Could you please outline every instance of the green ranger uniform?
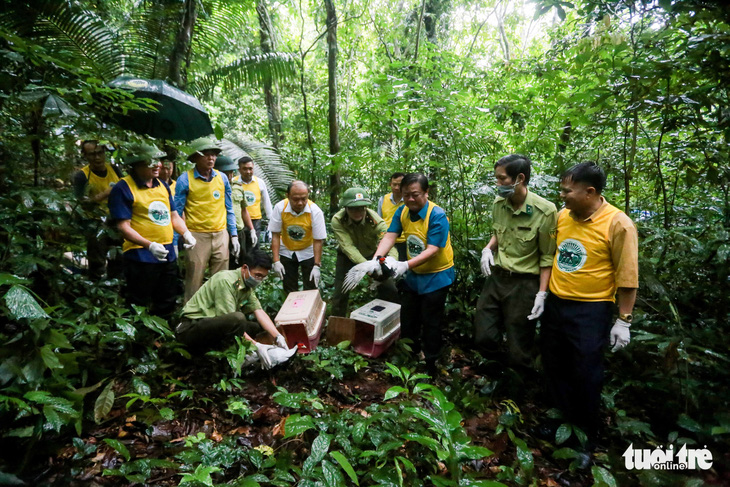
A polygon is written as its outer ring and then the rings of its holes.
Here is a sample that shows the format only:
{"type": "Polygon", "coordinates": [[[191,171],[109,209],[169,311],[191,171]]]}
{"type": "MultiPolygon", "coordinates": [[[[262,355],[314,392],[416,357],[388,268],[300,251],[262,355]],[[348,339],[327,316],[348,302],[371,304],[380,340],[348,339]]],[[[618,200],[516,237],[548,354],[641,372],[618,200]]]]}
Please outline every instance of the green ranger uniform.
{"type": "Polygon", "coordinates": [[[253,290],[245,285],[240,269],[219,272],[212,276],[191,298],[185,305],[182,312],[182,322],[175,328],[178,341],[196,349],[206,349],[221,343],[232,344],[235,336],[242,336],[244,332],[255,335],[261,328],[258,323],[248,321],[245,315],[262,308],[253,290]]]}
{"type": "Polygon", "coordinates": [[[495,254],[495,266],[486,280],[478,302],[474,322],[476,344],[493,348],[502,341],[502,329],[506,330],[510,362],[529,367],[533,365],[535,354],[534,340],[536,323],[526,318],[531,312],[535,296],[539,290],[540,267],[551,267],[556,248],[557,209],[554,204],[528,190],[525,202],[515,211],[507,198],[497,197],[493,207],[493,227],[499,248],[495,254]]]}
{"type": "MultiPolygon", "coordinates": [[[[332,301],[332,314],[336,316],[346,316],[349,294],[342,291],[343,281],[348,271],[355,265],[368,261],[372,259],[379,243],[387,231],[387,223],[374,211],[368,208],[363,219],[359,222],[354,222],[348,217],[347,208],[343,208],[332,217],[331,228],[339,246],[337,254],[335,278],[335,289],[332,301]]],[[[377,298],[392,302],[399,302],[397,290],[392,280],[385,280],[377,288],[377,298]]],[[[388,254],[397,259],[397,252],[394,247],[388,254]]],[[[363,193],[357,193],[365,202],[364,190],[363,193]]],[[[363,206],[356,203],[351,206],[363,206]]],[[[354,190],[348,190],[347,195],[354,190]]]]}
{"type": "Polygon", "coordinates": [[[234,182],[231,182],[233,209],[236,219],[236,225],[240,236],[244,228],[244,223],[242,217],[242,207],[248,207],[244,190],[240,179],[234,182]]]}

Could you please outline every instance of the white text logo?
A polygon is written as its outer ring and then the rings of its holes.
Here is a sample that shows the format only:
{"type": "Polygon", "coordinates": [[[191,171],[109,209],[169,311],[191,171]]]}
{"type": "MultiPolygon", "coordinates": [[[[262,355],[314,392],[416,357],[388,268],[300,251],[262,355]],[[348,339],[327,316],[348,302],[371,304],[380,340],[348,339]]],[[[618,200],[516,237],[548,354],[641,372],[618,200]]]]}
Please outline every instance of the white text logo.
{"type": "Polygon", "coordinates": [[[687,470],[698,469],[707,470],[711,468],[713,463],[712,453],[706,447],[702,448],[688,448],[684,444],[675,454],[673,444],[666,449],[660,446],[653,450],[649,449],[634,449],[632,442],[623,454],[625,461],[625,465],[628,470],[636,469],[641,470],[653,469],[656,470],[687,470]]]}

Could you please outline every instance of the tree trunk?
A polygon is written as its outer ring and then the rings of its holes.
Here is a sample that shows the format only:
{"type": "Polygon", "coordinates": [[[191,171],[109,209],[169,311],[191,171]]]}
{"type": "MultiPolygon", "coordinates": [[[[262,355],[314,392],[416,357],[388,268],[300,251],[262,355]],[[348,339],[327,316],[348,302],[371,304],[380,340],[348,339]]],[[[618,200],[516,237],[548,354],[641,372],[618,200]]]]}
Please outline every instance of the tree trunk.
{"type": "MultiPolygon", "coordinates": [[[[280,106],[277,86],[268,72],[264,79],[264,92],[267,111],[270,134],[273,146],[278,149],[282,140],[280,106]]],[[[266,55],[276,51],[276,44],[274,35],[273,24],[266,5],[266,0],[257,0],[256,9],[259,21],[260,29],[260,45],[262,53],[266,55]]]]}
{"type": "Polygon", "coordinates": [[[187,64],[189,58],[195,23],[197,19],[197,0],[185,0],[181,25],[176,37],[175,45],[171,54],[168,78],[169,82],[181,89],[184,89],[187,82],[187,75],[186,70],[183,70],[183,64],[187,64]]]}
{"type": "Polygon", "coordinates": [[[339,206],[340,172],[335,157],[339,152],[340,148],[337,106],[337,90],[336,75],[338,46],[337,41],[337,18],[333,0],[325,0],[325,4],[327,13],[327,35],[328,57],[328,100],[329,150],[332,161],[332,167],[329,180],[330,206],[330,214],[334,214],[338,210],[339,206]]]}
{"type": "Polygon", "coordinates": [[[414,63],[417,63],[418,59],[418,55],[420,42],[421,28],[423,22],[426,0],[422,0],[419,18],[417,27],[416,36],[416,41],[414,59],[414,63]]]}

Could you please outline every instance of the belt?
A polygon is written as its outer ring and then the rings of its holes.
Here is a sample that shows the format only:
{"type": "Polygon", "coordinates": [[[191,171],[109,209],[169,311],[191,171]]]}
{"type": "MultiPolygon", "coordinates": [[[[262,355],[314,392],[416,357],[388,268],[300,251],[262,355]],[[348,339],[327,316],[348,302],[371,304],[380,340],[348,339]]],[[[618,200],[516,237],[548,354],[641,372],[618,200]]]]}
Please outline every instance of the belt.
{"type": "Polygon", "coordinates": [[[503,277],[517,278],[524,279],[539,279],[539,274],[521,273],[513,272],[497,266],[492,267],[492,272],[496,275],[503,277]]]}

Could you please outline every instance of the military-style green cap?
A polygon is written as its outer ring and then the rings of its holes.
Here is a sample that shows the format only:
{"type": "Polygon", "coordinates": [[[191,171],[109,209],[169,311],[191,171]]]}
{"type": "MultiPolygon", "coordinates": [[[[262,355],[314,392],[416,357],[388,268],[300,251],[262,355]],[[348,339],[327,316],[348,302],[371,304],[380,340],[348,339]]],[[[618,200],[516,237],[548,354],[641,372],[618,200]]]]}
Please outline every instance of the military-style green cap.
{"type": "Polygon", "coordinates": [[[148,167],[153,167],[159,163],[159,159],[165,156],[165,152],[152,145],[143,143],[139,143],[130,146],[126,154],[123,158],[123,162],[127,165],[133,165],[138,162],[148,162],[148,167]]]}
{"type": "Polygon", "coordinates": [[[238,168],[237,166],[231,158],[227,156],[222,155],[217,157],[214,168],[219,171],[225,172],[237,170],[238,168]]]}
{"type": "Polygon", "coordinates": [[[345,191],[342,200],[342,207],[362,207],[371,205],[372,203],[364,189],[355,187],[357,188],[351,188],[345,191]]]}
{"type": "Polygon", "coordinates": [[[213,150],[217,151],[216,154],[220,154],[221,150],[216,140],[211,137],[202,137],[192,141],[189,145],[188,160],[191,160],[192,156],[196,153],[200,153],[202,155],[203,151],[208,150],[213,150]]]}

